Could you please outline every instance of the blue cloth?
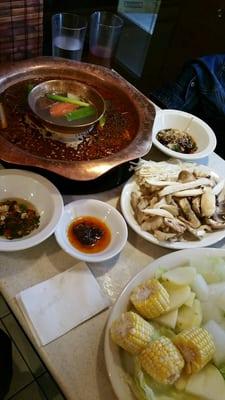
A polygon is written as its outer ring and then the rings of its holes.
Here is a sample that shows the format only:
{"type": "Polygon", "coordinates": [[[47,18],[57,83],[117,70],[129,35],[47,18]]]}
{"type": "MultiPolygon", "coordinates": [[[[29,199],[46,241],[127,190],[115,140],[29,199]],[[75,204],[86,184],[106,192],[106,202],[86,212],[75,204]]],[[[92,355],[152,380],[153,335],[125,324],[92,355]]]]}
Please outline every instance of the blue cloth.
{"type": "Polygon", "coordinates": [[[155,90],[150,93],[150,98],[164,108],[168,108],[177,109],[189,112],[201,118],[210,125],[215,132],[218,141],[218,145],[216,150],[220,155],[225,156],[225,54],[220,54],[216,55],[211,55],[192,60],[185,64],[175,83],[169,83],[163,87],[155,90]]]}

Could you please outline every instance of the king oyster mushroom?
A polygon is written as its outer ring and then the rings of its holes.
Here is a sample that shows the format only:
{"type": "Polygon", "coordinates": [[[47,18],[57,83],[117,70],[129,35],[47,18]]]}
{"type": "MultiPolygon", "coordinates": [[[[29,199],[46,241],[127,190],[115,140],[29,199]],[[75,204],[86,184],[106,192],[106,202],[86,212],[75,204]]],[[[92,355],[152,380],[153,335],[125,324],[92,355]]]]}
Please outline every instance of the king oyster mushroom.
{"type": "Polygon", "coordinates": [[[176,237],[178,235],[175,233],[166,233],[160,230],[155,230],[154,232],[154,236],[160,241],[167,241],[172,239],[176,237]]]}
{"type": "Polygon", "coordinates": [[[187,183],[185,182],[190,182],[196,180],[196,178],[193,174],[192,172],[185,170],[183,170],[179,173],[178,178],[178,182],[187,183]]]}
{"type": "Polygon", "coordinates": [[[205,223],[210,226],[213,230],[216,230],[225,229],[225,222],[219,221],[215,221],[214,219],[210,218],[205,218],[205,223]]]}
{"type": "Polygon", "coordinates": [[[171,230],[176,232],[180,234],[183,234],[185,232],[186,228],[185,224],[183,222],[176,218],[171,219],[167,218],[164,218],[164,222],[166,226],[168,226],[171,230]]]}
{"type": "Polygon", "coordinates": [[[224,180],[219,181],[215,186],[214,186],[212,190],[213,192],[216,196],[218,195],[223,191],[225,182],[224,180]]]}
{"type": "Polygon", "coordinates": [[[160,208],[156,209],[157,208],[149,209],[151,208],[147,208],[143,210],[143,214],[144,212],[145,214],[150,216],[153,215],[161,216],[162,217],[173,218],[173,216],[170,212],[160,208]]]}
{"type": "Polygon", "coordinates": [[[179,210],[177,205],[176,203],[174,204],[164,204],[160,207],[162,208],[169,212],[175,217],[177,217],[179,214],[179,210]]]}
{"type": "Polygon", "coordinates": [[[203,194],[204,191],[203,188],[198,188],[196,189],[190,189],[184,190],[177,192],[173,193],[173,196],[178,197],[193,197],[203,194]]]}
{"type": "Polygon", "coordinates": [[[190,204],[187,198],[181,198],[183,199],[178,199],[177,201],[182,210],[191,226],[194,228],[198,228],[201,224],[201,223],[196,215],[192,209],[190,204]]]}
{"type": "Polygon", "coordinates": [[[195,212],[198,217],[202,216],[201,215],[201,200],[200,196],[196,196],[198,197],[194,197],[192,200],[192,208],[194,212],[195,212]]]}
{"type": "Polygon", "coordinates": [[[151,219],[149,218],[146,220],[141,224],[141,228],[146,231],[153,232],[159,228],[163,225],[163,218],[159,216],[153,216],[151,219]]]}
{"type": "Polygon", "coordinates": [[[160,197],[164,196],[180,191],[184,190],[197,188],[203,186],[212,186],[213,184],[213,182],[209,179],[205,178],[201,178],[200,179],[196,179],[196,180],[191,182],[181,183],[176,182],[172,185],[166,187],[159,191],[158,194],[160,197]]]}
{"type": "Polygon", "coordinates": [[[138,209],[141,211],[142,211],[149,206],[149,198],[144,196],[140,196],[139,201],[137,205],[138,209]]]}
{"type": "Polygon", "coordinates": [[[219,180],[219,178],[217,174],[212,171],[207,170],[209,169],[201,168],[203,167],[199,165],[194,168],[193,173],[196,178],[202,178],[204,177],[210,179],[214,182],[214,184],[218,182],[219,180]]]}
{"type": "Polygon", "coordinates": [[[131,205],[134,211],[135,211],[136,207],[137,208],[140,196],[140,193],[136,192],[132,192],[131,194],[131,198],[130,199],[131,205]]]}
{"type": "Polygon", "coordinates": [[[218,202],[217,206],[216,207],[216,211],[214,216],[215,216],[218,218],[216,219],[225,220],[225,200],[218,202]]]}
{"type": "Polygon", "coordinates": [[[208,187],[206,187],[201,197],[201,216],[206,217],[212,217],[216,210],[216,197],[212,190],[212,188],[208,187]]]}
{"type": "Polygon", "coordinates": [[[187,226],[187,231],[190,233],[196,238],[200,240],[201,239],[205,236],[206,232],[206,230],[201,226],[197,229],[193,228],[189,225],[187,223],[186,228],[187,226]]]}
{"type": "Polygon", "coordinates": [[[219,180],[217,175],[200,166],[189,166],[181,162],[183,168],[173,167],[168,162],[168,168],[160,163],[150,162],[150,166],[146,165],[146,170],[136,170],[137,194],[131,196],[131,204],[134,211],[137,222],[141,225],[142,229],[150,232],[159,240],[179,241],[184,240],[184,235],[189,232],[196,238],[200,239],[208,232],[217,229],[225,229],[225,193],[224,182],[219,180]]]}
{"type": "Polygon", "coordinates": [[[148,219],[147,215],[143,213],[143,212],[138,209],[138,207],[134,210],[134,214],[135,218],[139,224],[141,224],[146,220],[148,219]]]}

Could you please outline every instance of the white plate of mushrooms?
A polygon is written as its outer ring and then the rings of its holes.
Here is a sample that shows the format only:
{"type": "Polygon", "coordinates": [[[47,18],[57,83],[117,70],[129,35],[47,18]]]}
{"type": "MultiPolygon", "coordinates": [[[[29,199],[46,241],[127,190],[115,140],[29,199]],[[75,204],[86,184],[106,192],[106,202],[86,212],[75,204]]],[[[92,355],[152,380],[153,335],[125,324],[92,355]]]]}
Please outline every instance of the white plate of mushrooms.
{"type": "Polygon", "coordinates": [[[173,249],[178,249],[203,247],[212,245],[225,237],[225,185],[224,181],[220,179],[218,175],[206,166],[193,163],[189,163],[178,160],[173,160],[158,162],[141,160],[135,168],[135,174],[126,184],[123,189],[121,196],[121,208],[126,221],[135,232],[148,241],[161,246],[173,249]]]}

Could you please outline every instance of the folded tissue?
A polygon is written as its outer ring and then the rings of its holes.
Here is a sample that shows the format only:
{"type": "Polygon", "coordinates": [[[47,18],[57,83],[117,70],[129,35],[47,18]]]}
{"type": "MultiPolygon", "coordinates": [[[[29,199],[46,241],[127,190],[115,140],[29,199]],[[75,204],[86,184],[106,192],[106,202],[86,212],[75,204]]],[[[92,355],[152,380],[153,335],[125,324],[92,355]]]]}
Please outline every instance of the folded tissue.
{"type": "Polygon", "coordinates": [[[84,262],[81,262],[70,269],[36,285],[21,291],[16,297],[19,306],[33,334],[39,345],[45,345],[56,339],[88,319],[110,306],[111,302],[103,292],[94,276],[84,262]]]}

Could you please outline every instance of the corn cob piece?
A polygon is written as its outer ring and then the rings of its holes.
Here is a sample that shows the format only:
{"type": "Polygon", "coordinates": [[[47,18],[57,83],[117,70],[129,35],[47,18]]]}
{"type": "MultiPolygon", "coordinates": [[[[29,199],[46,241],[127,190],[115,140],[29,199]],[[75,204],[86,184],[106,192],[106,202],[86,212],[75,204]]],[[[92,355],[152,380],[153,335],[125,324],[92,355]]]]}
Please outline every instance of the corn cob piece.
{"type": "Polygon", "coordinates": [[[172,385],[175,381],[179,379],[182,370],[184,366],[184,361],[182,356],[179,351],[174,345],[171,340],[166,337],[161,336],[160,338],[150,343],[147,348],[142,351],[138,357],[142,367],[153,379],[160,383],[165,384],[172,385]]]}
{"type": "Polygon", "coordinates": [[[131,294],[130,299],[134,306],[138,311],[141,315],[147,318],[155,318],[168,311],[170,306],[169,295],[167,291],[161,284],[157,279],[150,279],[138,286],[133,290],[131,294]]]}
{"type": "Polygon", "coordinates": [[[186,363],[185,366],[185,371],[188,375],[196,372],[202,369],[212,358],[215,351],[215,346],[213,341],[209,333],[205,329],[201,328],[192,328],[183,331],[176,336],[173,340],[173,342],[177,347],[180,351],[186,363]]]}
{"type": "Polygon", "coordinates": [[[132,354],[137,354],[145,348],[152,339],[152,338],[155,333],[154,327],[140,316],[134,312],[130,311],[122,314],[121,318],[113,322],[111,329],[111,336],[113,341],[121,347],[127,351],[132,354]]]}

